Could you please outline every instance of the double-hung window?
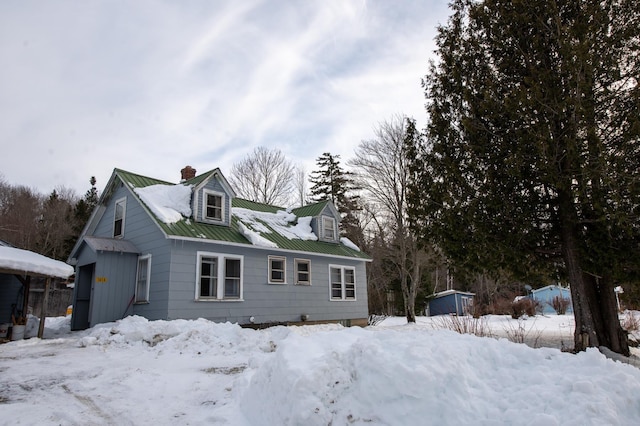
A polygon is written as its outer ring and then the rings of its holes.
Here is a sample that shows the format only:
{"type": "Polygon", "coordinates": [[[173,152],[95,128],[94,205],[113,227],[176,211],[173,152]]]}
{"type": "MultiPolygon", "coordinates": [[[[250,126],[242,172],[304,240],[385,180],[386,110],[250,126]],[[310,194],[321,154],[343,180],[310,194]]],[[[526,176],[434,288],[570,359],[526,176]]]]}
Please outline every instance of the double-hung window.
{"type": "Polygon", "coordinates": [[[334,265],[330,265],[330,300],[356,300],[355,289],[355,269],[351,267],[334,265]]]}
{"type": "Polygon", "coordinates": [[[147,254],[139,257],[138,259],[137,274],[135,294],[135,303],[145,303],[149,301],[150,278],[151,262],[151,255],[147,254]]]}
{"type": "Polygon", "coordinates": [[[196,300],[242,300],[243,294],[243,256],[202,252],[198,252],[198,267],[196,291],[196,300]]]}
{"type": "Polygon", "coordinates": [[[122,198],[115,201],[114,213],[113,238],[122,238],[124,235],[125,215],[126,209],[126,198],[122,198]]]}
{"type": "Polygon", "coordinates": [[[300,285],[311,285],[311,275],[310,260],[304,259],[295,259],[295,284],[300,285]]]}
{"type": "Polygon", "coordinates": [[[269,283],[281,284],[286,283],[286,258],[277,256],[268,256],[269,270],[269,283]]]}
{"type": "Polygon", "coordinates": [[[326,216],[323,216],[322,225],[322,235],[323,239],[332,241],[336,239],[335,235],[336,231],[336,225],[335,227],[336,222],[334,218],[326,216]]]}
{"type": "Polygon", "coordinates": [[[206,220],[221,222],[224,218],[224,195],[216,192],[206,190],[204,191],[203,210],[203,215],[206,220]]]}

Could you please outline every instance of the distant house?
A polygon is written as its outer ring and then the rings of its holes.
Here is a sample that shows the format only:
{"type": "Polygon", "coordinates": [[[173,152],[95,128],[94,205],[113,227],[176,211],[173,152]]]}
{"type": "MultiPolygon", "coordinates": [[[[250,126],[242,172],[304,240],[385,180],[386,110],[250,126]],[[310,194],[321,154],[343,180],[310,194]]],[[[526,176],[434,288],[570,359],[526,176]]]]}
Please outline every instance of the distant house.
{"type": "Polygon", "coordinates": [[[570,289],[556,285],[549,285],[538,289],[531,290],[531,298],[539,303],[542,310],[542,314],[556,314],[556,311],[553,306],[553,302],[554,298],[559,297],[565,299],[569,302],[566,313],[573,313],[573,309],[571,301],[571,296],[570,289]]]}
{"type": "Polygon", "coordinates": [[[99,323],[114,321],[128,315],[139,315],[152,320],[193,319],[204,318],[219,322],[231,322],[250,325],[309,322],[336,322],[365,325],[368,317],[367,285],[365,267],[370,258],[349,241],[339,237],[340,215],[331,202],[321,202],[290,210],[238,198],[218,168],[195,177],[195,169],[184,167],[181,183],[175,184],[117,169],[113,172],[89,221],[72,251],[69,261],[76,266],[76,275],[72,329],[84,329],[99,323]]]}
{"type": "Polygon", "coordinates": [[[449,314],[462,315],[468,315],[472,314],[473,302],[475,294],[456,290],[447,290],[434,294],[433,296],[428,302],[426,313],[427,316],[433,316],[449,314]]]}

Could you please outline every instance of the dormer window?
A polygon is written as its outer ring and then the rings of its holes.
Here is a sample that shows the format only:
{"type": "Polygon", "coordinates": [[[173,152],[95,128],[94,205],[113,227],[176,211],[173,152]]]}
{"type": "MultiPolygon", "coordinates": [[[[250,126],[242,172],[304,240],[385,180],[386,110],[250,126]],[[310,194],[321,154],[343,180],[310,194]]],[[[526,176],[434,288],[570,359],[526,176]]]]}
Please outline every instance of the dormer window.
{"type": "Polygon", "coordinates": [[[208,220],[220,222],[223,221],[224,215],[224,196],[223,194],[205,190],[204,193],[203,215],[205,220],[208,220]]]}
{"type": "Polygon", "coordinates": [[[323,216],[322,225],[322,235],[323,239],[332,241],[336,239],[335,235],[336,231],[336,222],[334,218],[326,216],[323,216]]]}

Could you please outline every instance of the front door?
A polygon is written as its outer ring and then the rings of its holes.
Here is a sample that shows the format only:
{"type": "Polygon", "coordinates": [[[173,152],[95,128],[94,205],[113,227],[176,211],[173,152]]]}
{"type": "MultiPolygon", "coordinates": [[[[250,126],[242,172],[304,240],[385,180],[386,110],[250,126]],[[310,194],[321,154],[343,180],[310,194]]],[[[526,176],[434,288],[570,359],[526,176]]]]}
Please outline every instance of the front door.
{"type": "Polygon", "coordinates": [[[89,328],[89,316],[91,305],[92,286],[94,281],[95,269],[95,263],[94,263],[79,267],[78,273],[76,277],[75,290],[75,297],[72,314],[71,329],[74,330],[83,330],[89,328]]]}

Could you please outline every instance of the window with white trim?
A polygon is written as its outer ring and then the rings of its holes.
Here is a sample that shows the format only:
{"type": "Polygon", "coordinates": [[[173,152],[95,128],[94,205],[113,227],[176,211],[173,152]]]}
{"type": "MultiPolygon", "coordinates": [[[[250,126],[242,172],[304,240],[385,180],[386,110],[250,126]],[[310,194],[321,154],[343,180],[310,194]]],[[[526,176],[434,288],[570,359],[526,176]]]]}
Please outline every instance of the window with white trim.
{"type": "Polygon", "coordinates": [[[326,216],[323,216],[322,225],[322,233],[323,239],[328,240],[336,240],[335,233],[336,229],[335,228],[335,224],[336,222],[334,218],[326,216]]]}
{"type": "Polygon", "coordinates": [[[115,201],[114,212],[113,238],[123,238],[124,236],[125,215],[126,211],[126,198],[122,198],[115,201]]]}
{"type": "Polygon", "coordinates": [[[224,220],[224,194],[219,193],[207,190],[204,190],[203,211],[203,217],[205,220],[218,221],[220,222],[224,220]]]}
{"type": "Polygon", "coordinates": [[[278,256],[268,256],[269,270],[269,283],[281,284],[286,283],[286,258],[278,256]]]}
{"type": "Polygon", "coordinates": [[[356,297],[355,292],[355,268],[344,266],[330,265],[330,300],[355,300],[356,297]]]}
{"type": "Polygon", "coordinates": [[[311,285],[311,275],[310,260],[306,259],[295,259],[295,265],[294,269],[295,279],[295,284],[300,285],[311,285]]]}
{"type": "Polygon", "coordinates": [[[145,303],[149,302],[150,277],[151,265],[151,254],[149,254],[138,257],[137,273],[135,295],[135,303],[145,303]]]}
{"type": "Polygon", "coordinates": [[[198,252],[198,270],[197,274],[196,295],[196,300],[242,300],[243,294],[243,256],[222,254],[203,252],[198,252]]]}

